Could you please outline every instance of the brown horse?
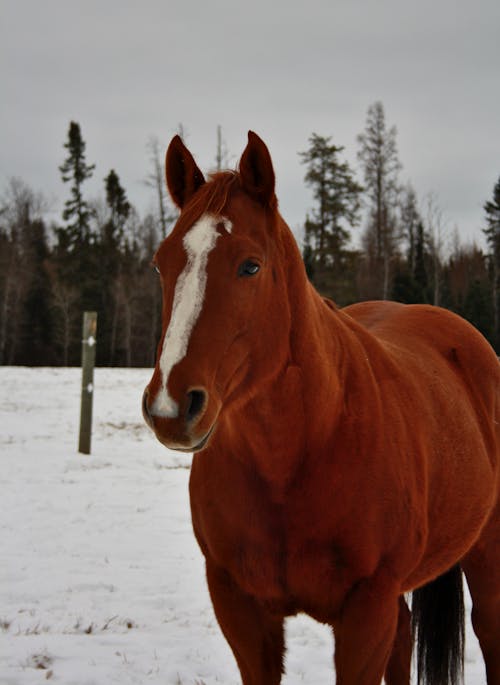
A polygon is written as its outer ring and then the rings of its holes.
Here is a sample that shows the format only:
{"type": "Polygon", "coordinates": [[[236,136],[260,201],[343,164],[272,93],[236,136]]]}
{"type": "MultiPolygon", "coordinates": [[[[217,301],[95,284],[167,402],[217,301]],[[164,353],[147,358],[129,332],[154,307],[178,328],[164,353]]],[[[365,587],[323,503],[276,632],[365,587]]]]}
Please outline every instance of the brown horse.
{"type": "Polygon", "coordinates": [[[473,624],[483,652],[489,685],[500,685],[500,590],[499,405],[500,366],[491,347],[473,327],[456,315],[436,307],[367,301],[341,310],[319,296],[308,281],[295,239],[277,210],[273,165],[265,144],[251,131],[238,171],[215,174],[207,182],[179,137],[172,139],[166,158],[167,185],[181,212],[174,230],[161,244],[154,258],[163,288],[163,329],[157,363],[143,399],[144,417],[160,441],[169,448],[194,452],[190,483],[193,529],[206,560],[207,580],[216,616],[236,659],[244,685],[277,685],[282,678],[284,649],[283,618],[302,611],[334,628],[336,680],[339,685],[378,685],[384,676],[389,685],[408,685],[413,636],[418,637],[420,678],[433,685],[457,681],[463,665],[463,569],[473,598],[473,624]],[[413,591],[413,627],[403,594],[413,591]]]}

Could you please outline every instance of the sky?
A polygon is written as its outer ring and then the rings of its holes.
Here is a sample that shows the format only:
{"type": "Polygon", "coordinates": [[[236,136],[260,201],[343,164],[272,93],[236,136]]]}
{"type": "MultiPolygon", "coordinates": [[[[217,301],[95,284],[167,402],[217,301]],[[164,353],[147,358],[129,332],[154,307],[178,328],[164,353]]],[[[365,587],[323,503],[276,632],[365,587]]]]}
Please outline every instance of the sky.
{"type": "Polygon", "coordinates": [[[311,133],[332,137],[362,182],[357,137],[364,130],[368,107],[376,101],[383,102],[388,127],[396,125],[402,184],[412,182],[425,215],[429,193],[442,216],[442,229],[449,240],[457,227],[462,241],[483,244],[484,208],[500,175],[500,2],[496,0],[418,0],[306,0],[254,0],[247,2],[220,0],[105,0],[0,0],[0,192],[14,175],[47,197],[54,216],[59,218],[70,188],[62,183],[58,169],[67,155],[63,147],[71,120],[79,122],[86,145],[87,162],[96,164],[94,176],[83,188],[89,199],[104,195],[104,177],[114,168],[131,201],[142,215],[154,208],[154,192],[143,183],[152,169],[148,142],[156,138],[162,153],[181,123],[187,143],[203,172],[215,167],[217,127],[221,126],[230,168],[236,166],[251,128],[266,141],[274,162],[281,213],[297,235],[313,203],[298,153],[306,149],[311,133]]]}

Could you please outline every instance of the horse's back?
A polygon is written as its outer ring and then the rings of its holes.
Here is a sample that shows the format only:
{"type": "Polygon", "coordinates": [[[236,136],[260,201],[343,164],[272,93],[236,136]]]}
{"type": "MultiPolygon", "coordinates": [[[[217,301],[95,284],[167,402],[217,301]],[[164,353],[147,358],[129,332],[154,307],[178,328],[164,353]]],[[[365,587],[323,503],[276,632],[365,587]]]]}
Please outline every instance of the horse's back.
{"type": "Polygon", "coordinates": [[[385,345],[394,349],[399,349],[402,354],[422,355],[422,363],[425,364],[425,355],[441,357],[448,363],[454,365],[455,373],[462,373],[471,380],[475,373],[488,373],[487,379],[479,375],[476,380],[484,386],[490,385],[498,393],[500,386],[500,365],[493,349],[480,332],[464,319],[448,310],[430,305],[409,305],[387,301],[369,301],[348,306],[342,310],[385,345]]]}
{"type": "Polygon", "coordinates": [[[444,397],[446,402],[446,383],[450,384],[448,401],[456,401],[451,391],[460,388],[464,400],[471,408],[488,436],[490,459],[498,464],[500,408],[500,364],[494,350],[481,333],[463,318],[445,309],[429,305],[409,305],[386,301],[372,301],[352,305],[342,310],[372,335],[380,343],[382,348],[400,369],[402,375],[411,374],[416,378],[415,382],[425,384],[431,376],[443,379],[444,397]]]}

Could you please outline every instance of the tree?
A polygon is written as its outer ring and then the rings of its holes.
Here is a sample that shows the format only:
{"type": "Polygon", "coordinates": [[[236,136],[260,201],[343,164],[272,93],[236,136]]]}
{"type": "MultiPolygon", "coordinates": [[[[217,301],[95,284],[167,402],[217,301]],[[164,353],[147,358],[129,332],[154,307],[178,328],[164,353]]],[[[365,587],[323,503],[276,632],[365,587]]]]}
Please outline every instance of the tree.
{"type": "Polygon", "coordinates": [[[222,137],[222,128],[219,124],[217,127],[217,144],[216,148],[215,169],[218,173],[220,171],[228,166],[228,156],[227,147],[222,137]]]}
{"type": "Polygon", "coordinates": [[[442,267],[444,260],[444,255],[445,243],[447,238],[446,223],[443,218],[443,213],[438,204],[437,199],[435,194],[431,192],[427,195],[426,202],[426,217],[427,233],[429,240],[431,260],[432,260],[432,291],[433,291],[431,303],[436,306],[440,306],[442,297],[442,267]]]}
{"type": "Polygon", "coordinates": [[[486,217],[486,227],[483,231],[486,237],[489,250],[488,254],[491,288],[491,294],[493,306],[493,341],[498,352],[500,349],[500,176],[493,190],[493,196],[491,200],[486,202],[484,206],[486,217]]]}
{"type": "Polygon", "coordinates": [[[475,278],[470,284],[466,294],[462,315],[471,323],[491,342],[493,333],[492,326],[492,306],[491,291],[488,284],[479,278],[475,278]]]}
{"type": "Polygon", "coordinates": [[[429,286],[427,264],[429,255],[426,250],[426,241],[423,222],[419,220],[416,228],[415,249],[415,258],[412,271],[414,280],[420,292],[420,302],[426,303],[429,301],[428,294],[428,284],[429,286]]]}
{"type": "Polygon", "coordinates": [[[176,217],[176,213],[169,204],[167,198],[164,172],[162,163],[160,161],[159,142],[156,137],[152,137],[149,141],[148,146],[152,168],[152,170],[147,177],[145,183],[155,191],[157,199],[158,213],[159,233],[162,240],[166,237],[170,228],[176,217]]]}
{"type": "Polygon", "coordinates": [[[117,333],[118,305],[116,295],[116,284],[121,272],[123,259],[122,251],[125,239],[125,226],[128,218],[131,214],[132,208],[127,199],[126,193],[116,172],[112,169],[104,180],[105,184],[107,210],[108,214],[100,228],[100,238],[98,247],[99,257],[96,261],[99,285],[98,291],[95,295],[96,301],[95,307],[98,313],[100,336],[101,342],[97,351],[98,363],[105,362],[110,365],[114,362],[117,333]]]}
{"type": "Polygon", "coordinates": [[[88,203],[83,198],[82,189],[83,183],[91,177],[96,165],[87,165],[85,157],[85,149],[86,145],[82,138],[79,124],[71,120],[68,133],[68,139],[64,146],[68,152],[68,156],[64,163],[59,167],[62,176],[63,182],[71,182],[71,198],[65,202],[65,208],[63,212],[63,219],[70,222],[65,229],[69,240],[69,244],[72,249],[79,247],[90,239],[90,220],[91,214],[88,203]]]}
{"type": "Polygon", "coordinates": [[[344,148],[333,144],[330,137],[326,137],[313,133],[309,139],[309,148],[304,152],[299,153],[302,163],[306,165],[305,183],[312,189],[315,206],[305,220],[305,237],[304,258],[307,263],[308,272],[316,286],[326,295],[333,296],[339,299],[336,288],[345,277],[345,268],[349,253],[347,248],[350,238],[350,228],[358,224],[359,220],[361,187],[354,179],[353,174],[347,162],[341,160],[340,156],[344,148]]]}
{"type": "Polygon", "coordinates": [[[106,201],[111,212],[110,222],[115,227],[122,231],[124,223],[129,215],[131,207],[127,200],[125,191],[121,185],[119,178],[113,168],[105,179],[106,197],[106,201]]]}
{"type": "Polygon", "coordinates": [[[418,227],[421,220],[418,209],[417,198],[415,191],[409,182],[402,190],[400,206],[401,238],[407,242],[407,255],[408,265],[411,272],[415,271],[416,250],[418,227]]]}
{"type": "Polygon", "coordinates": [[[397,229],[397,211],[399,190],[398,175],[402,167],[398,158],[396,139],[397,132],[395,127],[386,128],[384,108],[381,102],[376,102],[368,108],[365,131],[358,136],[359,146],[358,157],[363,167],[365,186],[370,202],[368,221],[364,242],[369,264],[369,270],[375,273],[378,282],[374,284],[378,291],[370,294],[387,300],[390,286],[391,261],[395,254],[398,240],[397,229]]]}
{"type": "Polygon", "coordinates": [[[451,256],[443,270],[443,294],[447,295],[447,300],[443,302],[446,306],[470,321],[475,326],[491,341],[493,332],[493,309],[486,257],[480,248],[474,245],[464,246],[457,243],[451,256]]]}
{"type": "Polygon", "coordinates": [[[34,365],[53,362],[51,353],[52,318],[50,308],[50,287],[47,269],[48,249],[46,230],[43,216],[46,206],[42,196],[33,192],[22,180],[12,178],[2,198],[2,223],[0,233],[0,363],[20,363],[34,365]]]}
{"type": "Polygon", "coordinates": [[[426,245],[427,241],[422,221],[419,221],[415,228],[415,234],[413,238],[413,259],[410,259],[410,253],[406,259],[399,258],[396,262],[392,281],[391,294],[391,299],[409,304],[418,303],[429,303],[430,299],[428,272],[428,267],[430,260],[430,256],[426,245]]]}
{"type": "Polygon", "coordinates": [[[56,328],[59,344],[65,363],[77,363],[81,351],[78,343],[81,312],[88,310],[100,309],[101,299],[99,284],[99,264],[100,256],[97,251],[96,236],[92,231],[93,210],[83,195],[83,185],[92,176],[95,166],[86,163],[85,145],[78,122],[70,121],[67,140],[64,147],[69,155],[59,169],[64,183],[70,183],[70,199],[66,201],[63,216],[66,225],[56,229],[57,243],[53,254],[52,287],[55,294],[54,303],[57,316],[57,324],[56,328]]]}

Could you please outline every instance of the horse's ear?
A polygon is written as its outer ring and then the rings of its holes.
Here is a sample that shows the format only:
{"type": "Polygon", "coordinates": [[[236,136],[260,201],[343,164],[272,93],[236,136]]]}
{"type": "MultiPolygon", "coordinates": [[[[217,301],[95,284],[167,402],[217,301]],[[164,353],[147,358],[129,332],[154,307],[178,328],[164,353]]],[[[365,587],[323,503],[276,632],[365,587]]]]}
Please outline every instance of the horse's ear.
{"type": "Polygon", "coordinates": [[[275,191],[275,177],[271,158],[267,147],[260,137],[250,130],[248,133],[248,142],[240,161],[239,166],[239,171],[243,188],[253,197],[266,206],[273,206],[276,204],[275,191]]]}
{"type": "Polygon", "coordinates": [[[198,189],[205,181],[204,176],[197,166],[192,155],[182,141],[178,134],[172,140],[167,150],[165,167],[167,186],[171,196],[176,205],[181,209],[185,205],[198,189]]]}

